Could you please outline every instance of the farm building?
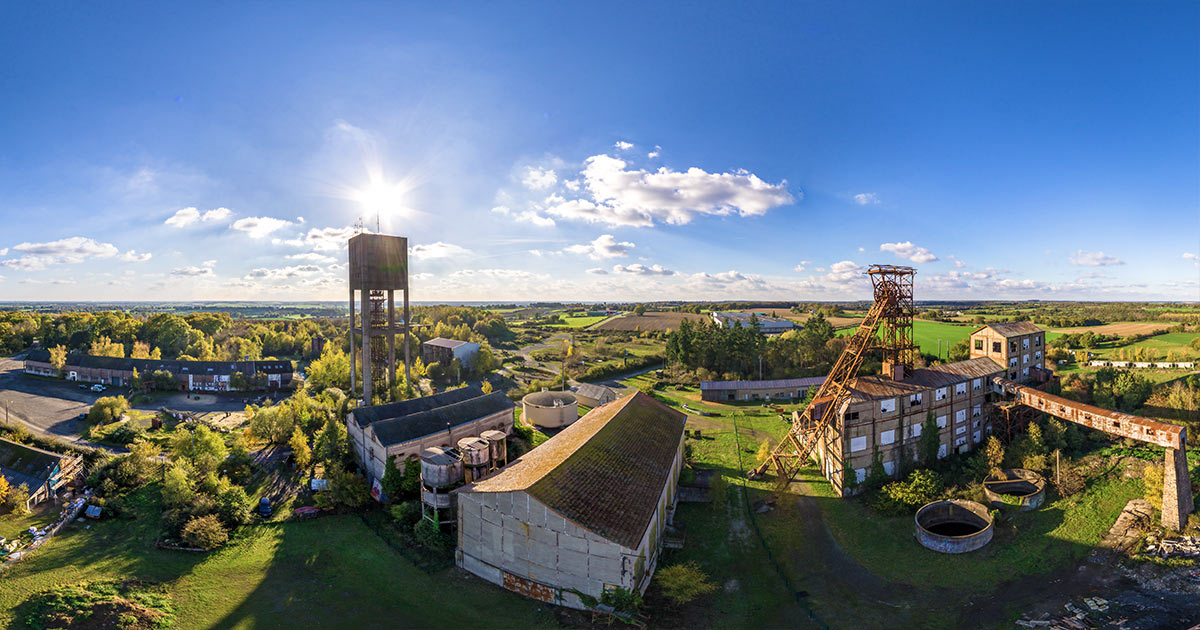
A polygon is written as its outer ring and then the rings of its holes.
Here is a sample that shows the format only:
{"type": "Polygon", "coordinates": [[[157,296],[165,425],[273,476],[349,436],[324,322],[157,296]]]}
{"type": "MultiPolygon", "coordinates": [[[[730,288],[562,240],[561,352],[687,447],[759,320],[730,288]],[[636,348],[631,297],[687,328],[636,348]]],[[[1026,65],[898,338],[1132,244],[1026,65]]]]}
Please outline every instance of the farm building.
{"type": "Polygon", "coordinates": [[[458,358],[464,368],[472,367],[476,355],[481,348],[479,344],[459,340],[445,339],[440,337],[422,343],[422,359],[426,364],[437,362],[448,367],[454,358],[458,358]]]}
{"type": "Polygon", "coordinates": [[[526,395],[522,400],[522,416],[525,422],[541,428],[560,428],[570,425],[579,418],[578,401],[575,395],[571,392],[543,390],[526,395]]]}
{"type": "Polygon", "coordinates": [[[0,439],[0,473],[13,488],[24,485],[28,488],[29,496],[26,506],[30,508],[55,495],[58,490],[69,482],[80,469],[82,459],[77,455],[57,453],[25,445],[5,439],[0,439]]]}
{"type": "MultiPolygon", "coordinates": [[[[236,391],[234,374],[241,374],[246,380],[248,386],[270,389],[282,389],[290,386],[293,378],[293,364],[289,361],[195,361],[139,359],[93,356],[78,352],[68,353],[62,373],[67,380],[94,383],[120,387],[131,386],[134,369],[145,382],[155,371],[166,371],[175,377],[182,391],[236,391]]],[[[51,365],[49,350],[34,349],[27,352],[24,371],[29,374],[45,376],[58,376],[58,371],[51,365]]]]}
{"type": "Polygon", "coordinates": [[[684,415],[639,392],[593,410],[569,427],[492,476],[454,490],[458,499],[458,565],[493,583],[535,599],[580,609],[587,607],[577,593],[598,599],[607,589],[620,588],[644,592],[656,567],[665,531],[674,514],[677,483],[683,460],[684,415]]]}
{"type": "Polygon", "coordinates": [[[811,388],[820,386],[826,377],[800,378],[752,381],[704,381],[700,384],[702,400],[714,402],[727,401],[770,400],[792,400],[803,399],[811,388]]]}
{"type": "Polygon", "coordinates": [[[1005,377],[1015,382],[1026,383],[1041,379],[1039,372],[1044,371],[1045,332],[1038,326],[1030,322],[1002,322],[985,325],[972,332],[970,338],[970,358],[989,357],[1006,369],[1005,377]]]}
{"type": "Polygon", "coordinates": [[[381,405],[362,407],[351,410],[346,419],[348,433],[354,445],[356,458],[370,479],[382,479],[389,457],[395,456],[397,465],[402,468],[410,462],[415,462],[426,448],[436,446],[449,448],[457,444],[460,439],[479,435],[484,431],[495,430],[511,436],[515,404],[503,393],[484,394],[478,387],[471,386],[448,391],[436,395],[381,405]]]}
{"type": "Polygon", "coordinates": [[[712,312],[712,318],[720,326],[729,328],[738,325],[749,327],[757,322],[760,332],[765,335],[778,335],[791,330],[801,329],[802,327],[790,320],[773,316],[763,313],[723,312],[712,312]]]}
{"type": "Polygon", "coordinates": [[[588,383],[581,383],[574,391],[579,403],[593,408],[612,401],[618,398],[617,392],[612,388],[598,384],[588,383]]]}

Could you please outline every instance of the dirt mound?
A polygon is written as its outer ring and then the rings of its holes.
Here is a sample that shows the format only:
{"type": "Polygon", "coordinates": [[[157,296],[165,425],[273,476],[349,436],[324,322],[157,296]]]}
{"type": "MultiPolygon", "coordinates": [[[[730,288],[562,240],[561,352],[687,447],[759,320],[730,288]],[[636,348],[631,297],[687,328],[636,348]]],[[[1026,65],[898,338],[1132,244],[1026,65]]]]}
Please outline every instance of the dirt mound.
{"type": "Polygon", "coordinates": [[[153,630],[171,627],[173,619],[168,597],[156,585],[133,581],[95,581],[60,587],[35,596],[29,603],[31,610],[29,617],[30,625],[46,628],[70,630],[95,630],[119,628],[126,630],[153,630]]]}

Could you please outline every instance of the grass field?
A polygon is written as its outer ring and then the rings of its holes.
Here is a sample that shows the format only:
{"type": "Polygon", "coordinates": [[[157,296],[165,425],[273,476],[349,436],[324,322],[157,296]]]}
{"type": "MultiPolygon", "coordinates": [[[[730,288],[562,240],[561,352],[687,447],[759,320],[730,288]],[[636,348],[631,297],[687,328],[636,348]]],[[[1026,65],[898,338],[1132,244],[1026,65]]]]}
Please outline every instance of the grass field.
{"type": "MultiPolygon", "coordinates": [[[[914,339],[923,354],[937,355],[945,359],[950,347],[961,340],[969,338],[972,331],[980,326],[973,324],[966,325],[920,320],[915,320],[913,324],[914,330],[914,339]],[[939,355],[939,339],[941,342],[939,355]]],[[[852,327],[836,331],[839,336],[849,335],[853,334],[857,327],[852,327]]]]}
{"type": "Polygon", "coordinates": [[[274,524],[244,528],[225,548],[206,554],[167,551],[154,548],[158,525],[157,487],[152,486],[134,495],[137,519],[101,521],[85,531],[81,525],[72,525],[42,549],[4,575],[0,596],[0,626],[24,628],[24,605],[31,596],[50,587],[97,579],[136,579],[164,584],[174,604],[178,628],[383,627],[557,627],[550,609],[500,589],[452,568],[425,574],[396,552],[354,515],[332,516],[305,522],[274,524]]]}
{"type": "Polygon", "coordinates": [[[1113,323],[1088,327],[1062,328],[1048,329],[1056,333],[1067,334],[1077,334],[1091,331],[1098,334],[1126,336],[1133,335],[1149,334],[1158,330],[1165,330],[1177,322],[1163,321],[1161,322],[1129,322],[1113,323]]]}
{"type": "Polygon", "coordinates": [[[554,324],[553,327],[562,328],[584,328],[605,320],[608,316],[563,316],[564,324],[554,324]]]}

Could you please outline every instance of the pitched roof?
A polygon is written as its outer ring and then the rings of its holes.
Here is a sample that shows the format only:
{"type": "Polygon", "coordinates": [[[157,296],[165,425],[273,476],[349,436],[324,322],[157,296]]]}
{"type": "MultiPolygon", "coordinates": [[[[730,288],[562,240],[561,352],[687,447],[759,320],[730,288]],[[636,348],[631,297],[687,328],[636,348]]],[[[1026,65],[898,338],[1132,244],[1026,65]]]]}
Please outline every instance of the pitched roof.
{"type": "Polygon", "coordinates": [[[658,500],[669,479],[683,433],[686,416],[639,391],[611,403],[596,408],[541,445],[517,459],[497,474],[461,488],[457,492],[497,492],[524,491],[551,509],[580,526],[630,549],[636,549],[658,506],[658,500]]]}
{"type": "MultiPolygon", "coordinates": [[[[147,374],[154,371],[165,370],[170,372],[174,375],[195,374],[207,375],[211,374],[228,375],[238,372],[249,375],[257,373],[278,374],[290,374],[294,370],[291,361],[270,360],[264,361],[196,361],[140,359],[94,356],[75,351],[68,354],[66,361],[67,366],[120,371],[132,371],[135,367],[140,373],[147,374]]],[[[26,361],[49,363],[50,353],[45,349],[36,349],[28,351],[26,361]]]]}
{"type": "Polygon", "coordinates": [[[492,393],[441,406],[402,417],[377,421],[370,425],[370,429],[375,435],[380,444],[387,446],[400,444],[457,426],[471,422],[490,415],[514,409],[516,405],[502,392],[492,393]]]}
{"type": "Polygon", "coordinates": [[[24,483],[32,491],[45,483],[63,458],[68,456],[21,444],[5,439],[0,439],[0,472],[14,488],[24,483]]]}
{"type": "Polygon", "coordinates": [[[423,345],[442,347],[452,349],[459,347],[470,342],[459,340],[442,338],[438,337],[425,342],[423,345]]]}
{"type": "Polygon", "coordinates": [[[477,385],[467,387],[454,389],[428,396],[380,405],[361,407],[352,410],[349,415],[360,427],[364,428],[374,422],[390,419],[403,417],[485,395],[477,385]]]}
{"type": "Polygon", "coordinates": [[[703,381],[700,385],[701,390],[716,390],[769,389],[800,387],[809,387],[822,384],[827,377],[817,377],[765,380],[717,381],[703,381]]]}
{"type": "Polygon", "coordinates": [[[946,387],[969,379],[986,377],[1004,371],[1004,367],[986,356],[957,362],[916,369],[902,381],[896,381],[882,376],[872,375],[859,377],[850,383],[854,393],[854,398],[859,400],[891,397],[917,393],[936,388],[946,387]]]}
{"type": "Polygon", "coordinates": [[[998,322],[985,325],[972,332],[973,334],[988,327],[998,334],[1004,337],[1018,336],[1043,332],[1041,328],[1031,322],[1025,321],[1020,322],[998,322]]]}
{"type": "Polygon", "coordinates": [[[607,386],[591,383],[582,383],[575,389],[576,395],[598,400],[604,402],[615,400],[617,396],[617,391],[607,386]]]}

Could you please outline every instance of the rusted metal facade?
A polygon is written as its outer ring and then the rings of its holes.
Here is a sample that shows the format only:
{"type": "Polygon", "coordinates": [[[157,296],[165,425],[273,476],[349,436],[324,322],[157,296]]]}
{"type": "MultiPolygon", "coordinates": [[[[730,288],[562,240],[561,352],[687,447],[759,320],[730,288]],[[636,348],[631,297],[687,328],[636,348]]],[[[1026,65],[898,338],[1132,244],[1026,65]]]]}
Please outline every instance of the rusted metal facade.
{"type": "Polygon", "coordinates": [[[389,388],[393,385],[396,371],[395,358],[395,335],[399,333],[404,335],[404,361],[406,382],[410,381],[410,351],[409,334],[410,326],[407,239],[403,237],[365,233],[360,233],[349,240],[348,249],[351,391],[356,389],[356,379],[360,376],[356,372],[356,333],[361,340],[360,358],[363,399],[369,405],[373,398],[374,380],[385,380],[389,388]],[[397,326],[395,308],[395,294],[397,290],[402,292],[403,306],[403,325],[397,326]],[[358,294],[359,311],[356,318],[356,290],[358,294]]]}

